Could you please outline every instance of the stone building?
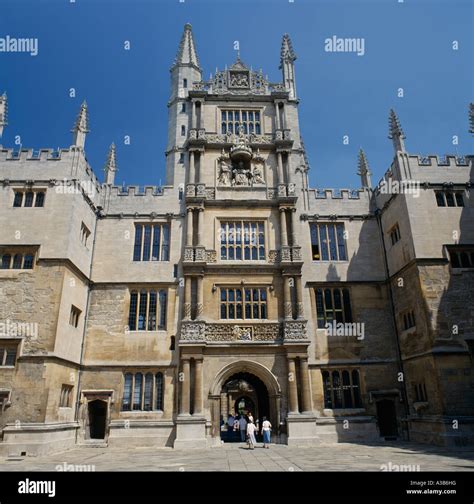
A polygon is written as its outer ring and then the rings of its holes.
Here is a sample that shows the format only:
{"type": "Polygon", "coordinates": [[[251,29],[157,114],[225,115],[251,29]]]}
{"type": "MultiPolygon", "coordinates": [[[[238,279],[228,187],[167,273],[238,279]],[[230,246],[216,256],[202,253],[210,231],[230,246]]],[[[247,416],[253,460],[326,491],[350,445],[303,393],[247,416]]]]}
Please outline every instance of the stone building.
{"type": "MultiPolygon", "coordinates": [[[[288,35],[283,36],[280,58],[281,82],[270,83],[262,71],[251,70],[240,60],[204,81],[190,24],[185,26],[171,74],[165,187],[119,187],[113,184],[117,170],[116,149],[112,144],[106,161],[104,182],[100,182],[84,155],[88,131],[88,106],[83,102],[73,129],[73,145],[63,150],[0,148],[0,348],[1,454],[34,455],[75,445],[204,447],[221,444],[227,414],[251,412],[261,422],[264,415],[273,423],[273,441],[295,445],[316,445],[321,442],[397,438],[447,445],[464,445],[474,441],[473,349],[474,333],[474,225],[471,187],[473,156],[423,157],[406,152],[402,127],[391,110],[388,129],[395,150],[391,166],[379,184],[373,187],[367,156],[359,152],[360,190],[321,190],[309,188],[307,159],[299,127],[295,65],[296,55],[288,35]]],[[[7,96],[0,97],[0,138],[7,123],[7,96]]]]}

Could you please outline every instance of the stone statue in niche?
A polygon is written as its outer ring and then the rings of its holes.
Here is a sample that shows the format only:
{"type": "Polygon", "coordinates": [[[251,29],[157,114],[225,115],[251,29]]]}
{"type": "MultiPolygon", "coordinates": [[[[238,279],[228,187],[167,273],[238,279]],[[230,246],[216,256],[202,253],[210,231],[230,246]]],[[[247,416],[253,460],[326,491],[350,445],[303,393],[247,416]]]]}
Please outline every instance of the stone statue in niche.
{"type": "Polygon", "coordinates": [[[219,175],[218,180],[219,185],[226,186],[231,186],[232,180],[232,172],[231,168],[228,163],[224,160],[220,160],[220,171],[219,175]]]}
{"type": "Polygon", "coordinates": [[[263,176],[263,170],[261,165],[258,164],[254,167],[252,177],[254,185],[255,184],[264,184],[265,182],[263,176]]]}
{"type": "Polygon", "coordinates": [[[250,170],[246,168],[244,163],[243,161],[239,161],[236,167],[233,168],[234,184],[236,186],[248,186],[249,184],[249,174],[250,170]]]}

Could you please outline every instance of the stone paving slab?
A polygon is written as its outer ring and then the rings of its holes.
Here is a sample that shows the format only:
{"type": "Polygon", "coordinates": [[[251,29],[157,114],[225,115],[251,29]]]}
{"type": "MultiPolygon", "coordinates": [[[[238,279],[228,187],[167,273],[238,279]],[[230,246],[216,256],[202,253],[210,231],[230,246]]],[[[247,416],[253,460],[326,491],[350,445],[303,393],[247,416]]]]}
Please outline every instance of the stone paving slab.
{"type": "Polygon", "coordinates": [[[285,445],[272,445],[270,449],[263,449],[260,444],[253,450],[247,450],[245,444],[234,443],[203,450],[175,450],[167,448],[99,448],[79,447],[52,455],[12,460],[0,458],[0,471],[41,471],[72,470],[71,465],[76,466],[73,470],[118,471],[293,471],[381,471],[384,464],[389,470],[438,471],[474,471],[474,449],[449,449],[411,443],[394,442],[385,444],[369,445],[350,443],[324,444],[310,448],[289,447],[285,445]]]}

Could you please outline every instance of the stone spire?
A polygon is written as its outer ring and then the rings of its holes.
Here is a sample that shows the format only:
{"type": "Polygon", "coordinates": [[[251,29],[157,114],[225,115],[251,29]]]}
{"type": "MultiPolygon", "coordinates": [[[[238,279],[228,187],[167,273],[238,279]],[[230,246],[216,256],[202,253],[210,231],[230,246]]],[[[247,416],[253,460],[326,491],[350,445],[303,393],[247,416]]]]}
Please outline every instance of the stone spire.
{"type": "Polygon", "coordinates": [[[89,132],[88,125],[88,113],[87,104],[85,100],[82,104],[78,115],[76,121],[72,130],[73,136],[73,146],[84,149],[85,145],[86,134],[89,132]]]}
{"type": "Polygon", "coordinates": [[[114,185],[115,175],[118,170],[116,164],[116,148],[114,142],[110,146],[106,163],[104,168],[105,174],[105,183],[109,185],[114,185]]]}
{"type": "Polygon", "coordinates": [[[181,39],[176,57],[172,68],[179,65],[184,66],[191,66],[197,69],[201,70],[200,65],[192,32],[192,28],[191,24],[187,23],[184,27],[184,31],[181,39]]]}
{"type": "Polygon", "coordinates": [[[294,66],[294,62],[297,58],[293,48],[291,40],[288,34],[284,34],[282,39],[282,43],[280,57],[280,64],[279,69],[283,70],[282,71],[283,77],[283,82],[286,88],[290,94],[290,98],[295,99],[296,97],[296,88],[294,66]]]}
{"type": "Polygon", "coordinates": [[[400,124],[400,122],[394,110],[390,108],[389,123],[389,136],[388,138],[392,139],[393,144],[395,152],[399,152],[400,151],[405,152],[405,147],[404,142],[405,136],[400,124]]]}
{"type": "Polygon", "coordinates": [[[5,92],[4,94],[0,96],[0,139],[2,138],[4,127],[7,126],[8,122],[7,123],[8,115],[8,107],[7,96],[5,92]]]}
{"type": "Polygon", "coordinates": [[[372,174],[369,168],[369,165],[365,153],[361,147],[358,156],[358,170],[357,174],[361,177],[361,184],[363,188],[372,188],[371,175],[372,174]]]}
{"type": "Polygon", "coordinates": [[[473,134],[474,134],[474,103],[470,103],[469,110],[469,116],[470,128],[469,132],[473,134]]]}

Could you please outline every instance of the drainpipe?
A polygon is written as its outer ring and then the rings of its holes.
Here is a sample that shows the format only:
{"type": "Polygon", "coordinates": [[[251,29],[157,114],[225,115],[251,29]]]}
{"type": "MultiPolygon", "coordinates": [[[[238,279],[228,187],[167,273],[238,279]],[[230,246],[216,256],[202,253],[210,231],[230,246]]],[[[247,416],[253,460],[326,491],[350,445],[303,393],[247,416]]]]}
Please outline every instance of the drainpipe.
{"type": "Polygon", "coordinates": [[[389,287],[389,297],[393,322],[396,338],[397,356],[399,369],[403,376],[402,387],[402,394],[406,418],[406,425],[407,441],[410,441],[410,433],[408,419],[409,413],[408,398],[405,379],[406,377],[404,370],[400,342],[400,338],[396,320],[394,300],[388,265],[387,252],[384,239],[384,232],[381,217],[381,211],[377,208],[375,212],[383,249],[384,268],[389,287]]]}
{"type": "MultiPolygon", "coordinates": [[[[84,318],[84,323],[81,347],[78,376],[76,398],[75,414],[74,419],[75,421],[79,422],[80,396],[81,386],[82,368],[84,356],[85,343],[87,324],[90,307],[90,294],[92,283],[91,276],[92,278],[92,268],[95,249],[97,228],[100,214],[100,210],[95,209],[96,221],[94,229],[92,246],[90,263],[87,295],[86,302],[86,308],[84,318]]],[[[75,441],[77,445],[78,430],[76,430],[75,441]]]]}

